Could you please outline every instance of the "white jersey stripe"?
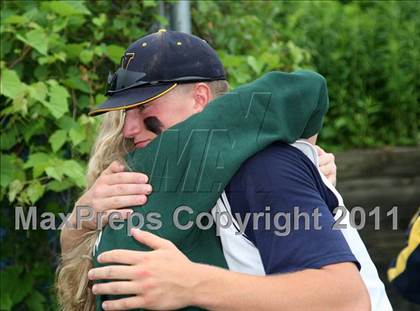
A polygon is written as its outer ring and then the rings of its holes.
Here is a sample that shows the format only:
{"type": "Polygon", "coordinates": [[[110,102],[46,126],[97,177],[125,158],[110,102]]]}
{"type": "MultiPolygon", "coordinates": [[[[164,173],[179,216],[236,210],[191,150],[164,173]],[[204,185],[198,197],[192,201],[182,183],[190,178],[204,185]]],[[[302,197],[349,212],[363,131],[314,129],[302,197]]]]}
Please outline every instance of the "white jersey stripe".
{"type": "MultiPolygon", "coordinates": [[[[212,210],[213,215],[216,219],[216,212],[220,215],[222,227],[219,222],[217,229],[221,239],[224,254],[230,270],[245,273],[256,275],[266,275],[264,267],[258,250],[254,244],[241,234],[238,234],[238,230],[233,225],[229,226],[223,226],[228,220],[226,214],[220,214],[222,211],[228,213],[233,222],[236,222],[232,215],[231,208],[224,191],[212,210]]],[[[360,274],[369,292],[373,311],[386,311],[393,310],[387,296],[384,285],[380,279],[376,268],[369,255],[367,250],[356,229],[350,225],[349,213],[347,212],[345,216],[340,223],[345,225],[345,229],[340,229],[353,254],[359,262],[361,266],[360,274]]],[[[302,151],[318,168],[318,157],[317,152],[314,146],[305,141],[301,140],[291,145],[302,151]]],[[[328,179],[320,172],[322,179],[325,184],[335,195],[338,201],[339,205],[345,208],[342,197],[328,179]]],[[[337,220],[341,216],[338,212],[333,218],[337,220]]],[[[236,227],[240,227],[235,223],[236,227]]]]}

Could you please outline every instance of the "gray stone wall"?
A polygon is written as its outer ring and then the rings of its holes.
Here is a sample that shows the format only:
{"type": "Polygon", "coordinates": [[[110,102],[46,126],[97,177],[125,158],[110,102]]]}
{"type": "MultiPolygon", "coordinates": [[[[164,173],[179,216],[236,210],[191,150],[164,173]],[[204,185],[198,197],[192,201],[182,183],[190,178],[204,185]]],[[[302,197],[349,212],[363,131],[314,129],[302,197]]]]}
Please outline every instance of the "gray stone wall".
{"type": "Polygon", "coordinates": [[[406,241],[405,233],[410,219],[420,205],[420,147],[410,148],[389,148],[378,150],[355,150],[337,154],[336,161],[338,168],[338,180],[337,187],[344,199],[346,206],[349,210],[357,206],[362,207],[367,213],[376,207],[380,206],[380,230],[374,230],[374,216],[366,216],[366,226],[359,232],[366,245],[371,256],[377,267],[381,277],[387,287],[387,291],[395,310],[411,311],[418,310],[419,307],[404,300],[387,282],[386,272],[390,262],[404,246],[406,241]],[[395,206],[398,206],[397,230],[392,230],[392,217],[385,214],[395,206]]]}

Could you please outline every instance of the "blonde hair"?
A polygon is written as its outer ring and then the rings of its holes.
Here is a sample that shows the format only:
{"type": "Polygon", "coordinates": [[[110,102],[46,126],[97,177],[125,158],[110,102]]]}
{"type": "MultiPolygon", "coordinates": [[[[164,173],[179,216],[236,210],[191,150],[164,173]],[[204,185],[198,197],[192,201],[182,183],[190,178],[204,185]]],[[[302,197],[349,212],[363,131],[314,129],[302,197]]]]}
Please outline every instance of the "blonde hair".
{"type": "MultiPolygon", "coordinates": [[[[62,254],[56,275],[56,288],[59,303],[62,311],[88,311],[95,310],[95,298],[92,292],[87,278],[87,274],[92,265],[92,259],[91,254],[99,231],[92,230],[82,235],[77,246],[67,252],[62,254]]],[[[134,148],[133,143],[123,137],[122,130],[124,123],[124,115],[122,111],[113,111],[104,114],[97,138],[93,147],[87,170],[87,190],[91,187],[102,172],[115,160],[124,163],[124,155],[134,148]]]]}
{"type": "MultiPolygon", "coordinates": [[[[88,281],[87,274],[92,267],[92,259],[91,255],[99,231],[92,230],[86,233],[80,237],[79,244],[72,249],[62,254],[56,274],[56,288],[58,300],[62,311],[95,311],[95,297],[92,292],[88,281]]],[[[112,162],[116,160],[124,164],[124,156],[134,149],[133,141],[123,138],[124,115],[123,111],[112,111],[104,114],[88,165],[86,177],[87,181],[87,189],[91,188],[99,176],[112,162]]],[[[222,95],[228,91],[229,86],[226,80],[207,82],[214,97],[222,95]]],[[[176,88],[185,90],[188,86],[186,83],[182,88],[176,88]]]]}

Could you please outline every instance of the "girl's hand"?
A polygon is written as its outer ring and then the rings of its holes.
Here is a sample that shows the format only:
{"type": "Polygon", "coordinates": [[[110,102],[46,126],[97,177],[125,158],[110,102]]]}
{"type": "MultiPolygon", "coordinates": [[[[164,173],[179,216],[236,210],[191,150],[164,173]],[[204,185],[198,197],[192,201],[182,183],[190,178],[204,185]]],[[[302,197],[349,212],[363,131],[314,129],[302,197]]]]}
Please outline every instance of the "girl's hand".
{"type": "Polygon", "coordinates": [[[319,159],[319,166],[320,170],[334,186],[336,185],[337,175],[337,167],[335,163],[335,158],[334,154],[330,153],[326,153],[322,148],[317,145],[315,145],[316,148],[318,153],[319,159]]]}
{"type": "Polygon", "coordinates": [[[124,166],[115,160],[103,171],[91,188],[80,197],[76,204],[70,219],[70,223],[74,226],[76,225],[76,215],[78,208],[80,216],[85,216],[89,213],[93,213],[93,220],[82,220],[81,225],[82,229],[91,230],[99,229],[107,223],[109,214],[113,212],[119,213],[122,219],[127,219],[133,210],[126,208],[130,206],[144,205],[147,201],[147,197],[152,191],[152,186],[148,183],[148,177],[141,173],[124,171],[124,166]],[[98,221],[102,222],[99,225],[98,221]]]}

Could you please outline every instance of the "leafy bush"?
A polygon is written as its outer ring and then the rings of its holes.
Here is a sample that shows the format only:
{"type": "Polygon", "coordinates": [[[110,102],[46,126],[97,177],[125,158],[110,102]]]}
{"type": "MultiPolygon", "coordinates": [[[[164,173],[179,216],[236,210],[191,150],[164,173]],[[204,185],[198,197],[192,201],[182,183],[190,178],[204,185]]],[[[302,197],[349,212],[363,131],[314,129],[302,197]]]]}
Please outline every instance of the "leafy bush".
{"type": "MultiPolygon", "coordinates": [[[[0,235],[2,250],[0,262],[1,276],[0,310],[41,310],[56,309],[52,287],[58,249],[58,231],[14,230],[15,206],[38,205],[39,213],[48,211],[54,213],[71,211],[74,201],[85,185],[84,174],[98,119],[88,117],[87,112],[104,99],[105,78],[117,65],[126,46],[139,37],[167,22],[164,17],[158,16],[157,1],[56,1],[46,2],[24,1],[2,1],[1,6],[1,150],[0,235]]],[[[265,2],[226,2],[199,1],[192,4],[194,32],[205,39],[217,49],[227,69],[232,87],[244,83],[270,70],[294,70],[300,68],[314,69],[326,76],[329,84],[331,107],[321,137],[322,143],[332,148],[344,148],[389,145],[413,145],[419,143],[419,82],[419,6],[414,2],[361,2],[345,4],[338,2],[269,1],[265,2]]]]}
{"type": "Polygon", "coordinates": [[[2,241],[1,310],[9,310],[13,307],[20,309],[38,310],[55,309],[51,287],[57,258],[58,244],[57,231],[14,231],[14,209],[6,206],[24,206],[26,211],[29,205],[38,205],[38,215],[43,212],[70,212],[75,199],[85,185],[85,168],[98,120],[87,116],[88,111],[104,99],[105,78],[110,69],[116,68],[127,45],[144,34],[151,25],[162,18],[156,15],[155,1],[135,2],[115,2],[97,1],[87,3],[76,1],[35,2],[27,1],[2,2],[1,47],[1,92],[2,96],[1,117],[2,126],[1,141],[1,196],[2,204],[1,215],[2,241]]]}
{"type": "Polygon", "coordinates": [[[380,1],[343,6],[339,3],[332,2],[307,5],[300,4],[295,7],[290,7],[287,15],[286,24],[291,25],[288,36],[296,38],[296,42],[308,48],[313,58],[315,67],[328,78],[332,105],[326,120],[326,127],[321,137],[331,145],[340,145],[345,148],[354,147],[368,147],[386,145],[407,145],[419,143],[420,107],[419,103],[420,77],[420,21],[417,17],[420,12],[420,4],[410,1],[402,2],[380,1]]]}
{"type": "Polygon", "coordinates": [[[253,79],[268,70],[291,70],[301,68],[315,69],[327,78],[331,104],[321,136],[322,144],[334,149],[391,145],[419,145],[420,106],[419,102],[420,86],[420,19],[416,18],[420,13],[420,5],[415,1],[402,1],[352,2],[344,4],[334,1],[274,1],[260,2],[200,1],[195,4],[193,12],[195,32],[206,38],[219,50],[234,85],[253,79]]]}

